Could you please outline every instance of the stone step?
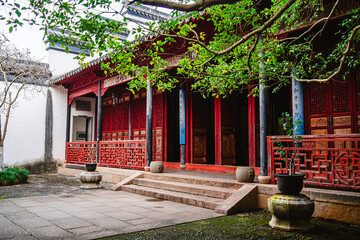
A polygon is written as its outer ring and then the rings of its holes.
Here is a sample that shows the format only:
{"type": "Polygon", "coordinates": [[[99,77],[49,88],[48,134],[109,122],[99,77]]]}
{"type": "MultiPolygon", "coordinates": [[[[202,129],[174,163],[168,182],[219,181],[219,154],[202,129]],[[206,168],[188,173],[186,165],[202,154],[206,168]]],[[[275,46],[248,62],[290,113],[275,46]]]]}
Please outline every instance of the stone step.
{"type": "Polygon", "coordinates": [[[125,185],[121,187],[121,190],[150,197],[162,199],[166,200],[185,204],[204,208],[213,209],[213,210],[224,200],[209,197],[177,192],[162,189],[158,189],[144,186],[134,185],[125,185]]]}
{"type": "Polygon", "coordinates": [[[168,181],[152,179],[144,178],[134,178],[132,183],[137,185],[168,190],[173,191],[186,193],[222,199],[226,199],[233,194],[237,190],[217,187],[211,186],[194,184],[179,182],[168,181]]]}
{"type": "Polygon", "coordinates": [[[237,190],[243,186],[243,184],[236,181],[234,176],[234,179],[227,179],[213,178],[205,177],[191,176],[187,176],[179,174],[177,175],[164,173],[158,174],[148,173],[144,173],[143,176],[145,178],[168,181],[176,182],[180,182],[193,184],[210,186],[237,190]]]}

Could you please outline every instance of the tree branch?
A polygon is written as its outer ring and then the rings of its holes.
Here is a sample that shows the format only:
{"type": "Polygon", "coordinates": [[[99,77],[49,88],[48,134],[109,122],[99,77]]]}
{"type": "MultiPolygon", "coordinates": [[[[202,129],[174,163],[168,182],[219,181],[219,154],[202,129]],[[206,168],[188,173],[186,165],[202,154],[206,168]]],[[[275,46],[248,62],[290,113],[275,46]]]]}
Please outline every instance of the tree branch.
{"type": "Polygon", "coordinates": [[[190,4],[184,4],[176,2],[164,0],[136,0],[129,3],[138,2],[147,5],[149,5],[171,9],[187,12],[196,11],[201,11],[208,7],[225,4],[233,4],[238,2],[238,0],[200,0],[197,2],[190,4]]]}
{"type": "Polygon", "coordinates": [[[343,69],[345,60],[346,60],[346,57],[349,53],[356,34],[360,29],[360,25],[359,25],[354,28],[353,29],[350,36],[348,40],[348,45],[347,43],[346,49],[343,53],[341,58],[340,63],[337,70],[327,78],[323,79],[300,79],[295,76],[292,77],[297,81],[302,82],[326,82],[330,80],[340,73],[343,69]]]}

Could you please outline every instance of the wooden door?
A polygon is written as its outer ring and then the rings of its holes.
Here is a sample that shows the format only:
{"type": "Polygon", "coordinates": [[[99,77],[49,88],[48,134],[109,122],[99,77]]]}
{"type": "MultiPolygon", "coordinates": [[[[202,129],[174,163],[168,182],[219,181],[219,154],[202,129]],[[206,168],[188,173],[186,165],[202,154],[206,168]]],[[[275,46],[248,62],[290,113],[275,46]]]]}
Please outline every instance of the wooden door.
{"type": "Polygon", "coordinates": [[[191,101],[192,107],[192,157],[192,163],[206,163],[207,159],[206,158],[206,137],[208,109],[207,105],[207,101],[203,98],[202,98],[200,94],[192,93],[192,97],[191,101]]]}
{"type": "Polygon", "coordinates": [[[234,95],[229,97],[221,100],[221,152],[222,156],[221,163],[223,165],[235,165],[235,110],[236,104],[234,100],[234,95]]]}
{"type": "MultiPolygon", "coordinates": [[[[357,132],[356,122],[357,116],[357,100],[359,93],[359,85],[358,81],[355,81],[355,74],[349,74],[346,81],[333,81],[327,84],[313,83],[307,85],[307,95],[306,99],[308,99],[307,106],[308,129],[307,132],[313,135],[326,134],[348,134],[357,132]]],[[[318,142],[316,147],[327,147],[327,142],[318,142]]],[[[334,142],[335,147],[346,147],[346,142],[344,146],[336,145],[341,143],[334,142]]]]}

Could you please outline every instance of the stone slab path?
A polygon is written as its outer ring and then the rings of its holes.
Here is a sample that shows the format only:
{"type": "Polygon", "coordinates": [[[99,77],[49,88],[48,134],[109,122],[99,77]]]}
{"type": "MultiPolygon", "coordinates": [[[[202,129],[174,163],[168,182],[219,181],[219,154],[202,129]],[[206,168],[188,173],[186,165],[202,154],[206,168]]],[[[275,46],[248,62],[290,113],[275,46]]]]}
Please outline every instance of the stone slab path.
{"type": "MultiPolygon", "coordinates": [[[[120,234],[155,228],[220,216],[220,215],[211,210],[181,204],[147,197],[125,192],[118,192],[110,191],[104,188],[95,190],[84,190],[78,191],[78,184],[74,178],[67,179],[73,181],[72,186],[67,188],[65,184],[59,184],[58,189],[64,189],[61,191],[51,186],[53,192],[49,194],[45,191],[41,194],[26,196],[12,198],[2,193],[3,189],[0,186],[0,195],[2,198],[0,201],[0,239],[93,239],[120,234]]],[[[33,189],[37,189],[41,185],[46,188],[46,183],[42,182],[41,184],[33,184],[33,189]]],[[[66,179],[66,177],[54,175],[52,176],[66,179]]],[[[8,186],[7,193],[12,192],[8,186]]],[[[11,189],[17,189],[14,185],[11,189]]]]}

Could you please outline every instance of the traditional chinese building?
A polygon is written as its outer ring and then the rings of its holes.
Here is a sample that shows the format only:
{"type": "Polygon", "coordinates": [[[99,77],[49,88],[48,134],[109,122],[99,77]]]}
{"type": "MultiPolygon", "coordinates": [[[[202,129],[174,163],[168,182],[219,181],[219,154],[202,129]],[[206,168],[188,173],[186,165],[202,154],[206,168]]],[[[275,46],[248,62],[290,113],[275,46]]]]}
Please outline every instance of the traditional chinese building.
{"type": "MultiPolygon", "coordinates": [[[[183,81],[172,92],[162,92],[155,89],[133,93],[127,90],[127,83],[132,79],[124,75],[106,76],[99,65],[108,58],[104,57],[93,61],[86,67],[74,70],[53,81],[53,84],[62,85],[68,89],[66,141],[66,163],[83,164],[97,158],[99,166],[136,169],[143,169],[151,161],[163,161],[166,168],[175,168],[185,167],[186,171],[195,170],[234,173],[237,166],[255,166],[257,175],[271,174],[287,171],[285,163],[272,142],[276,141],[291,142],[291,138],[277,136],[282,134],[280,119],[282,112],[290,112],[294,118],[300,118],[303,123],[303,128],[298,134],[302,135],[301,146],[296,149],[290,145],[286,150],[288,155],[297,150],[300,157],[295,159],[296,170],[306,173],[306,184],[311,184],[356,189],[360,189],[360,69],[352,69],[345,82],[335,80],[324,84],[318,83],[301,83],[293,80],[291,86],[283,88],[275,94],[268,93],[264,99],[250,96],[247,88],[232,94],[226,98],[204,98],[199,94],[190,90],[191,80],[183,81]],[[91,154],[93,148],[98,148],[97,157],[91,154]],[[152,125],[147,125],[147,119],[152,116],[152,125]],[[151,116],[147,110],[149,106],[153,108],[151,116]],[[150,152],[150,159],[146,163],[146,155],[150,152]],[[150,148],[146,148],[146,144],[150,142],[150,148]]],[[[178,62],[187,51],[185,45],[175,42],[165,50],[168,55],[175,55],[166,58],[169,64],[169,71],[174,71],[178,62]]],[[[329,29],[315,44],[321,50],[337,41],[327,41],[327,36],[333,35],[335,30],[329,29]]],[[[200,22],[197,31],[213,29],[210,21],[195,20],[200,22]]],[[[280,36],[290,36],[298,31],[304,31],[306,27],[284,33],[280,36]]],[[[337,24],[336,20],[328,23],[337,24]]]]}

